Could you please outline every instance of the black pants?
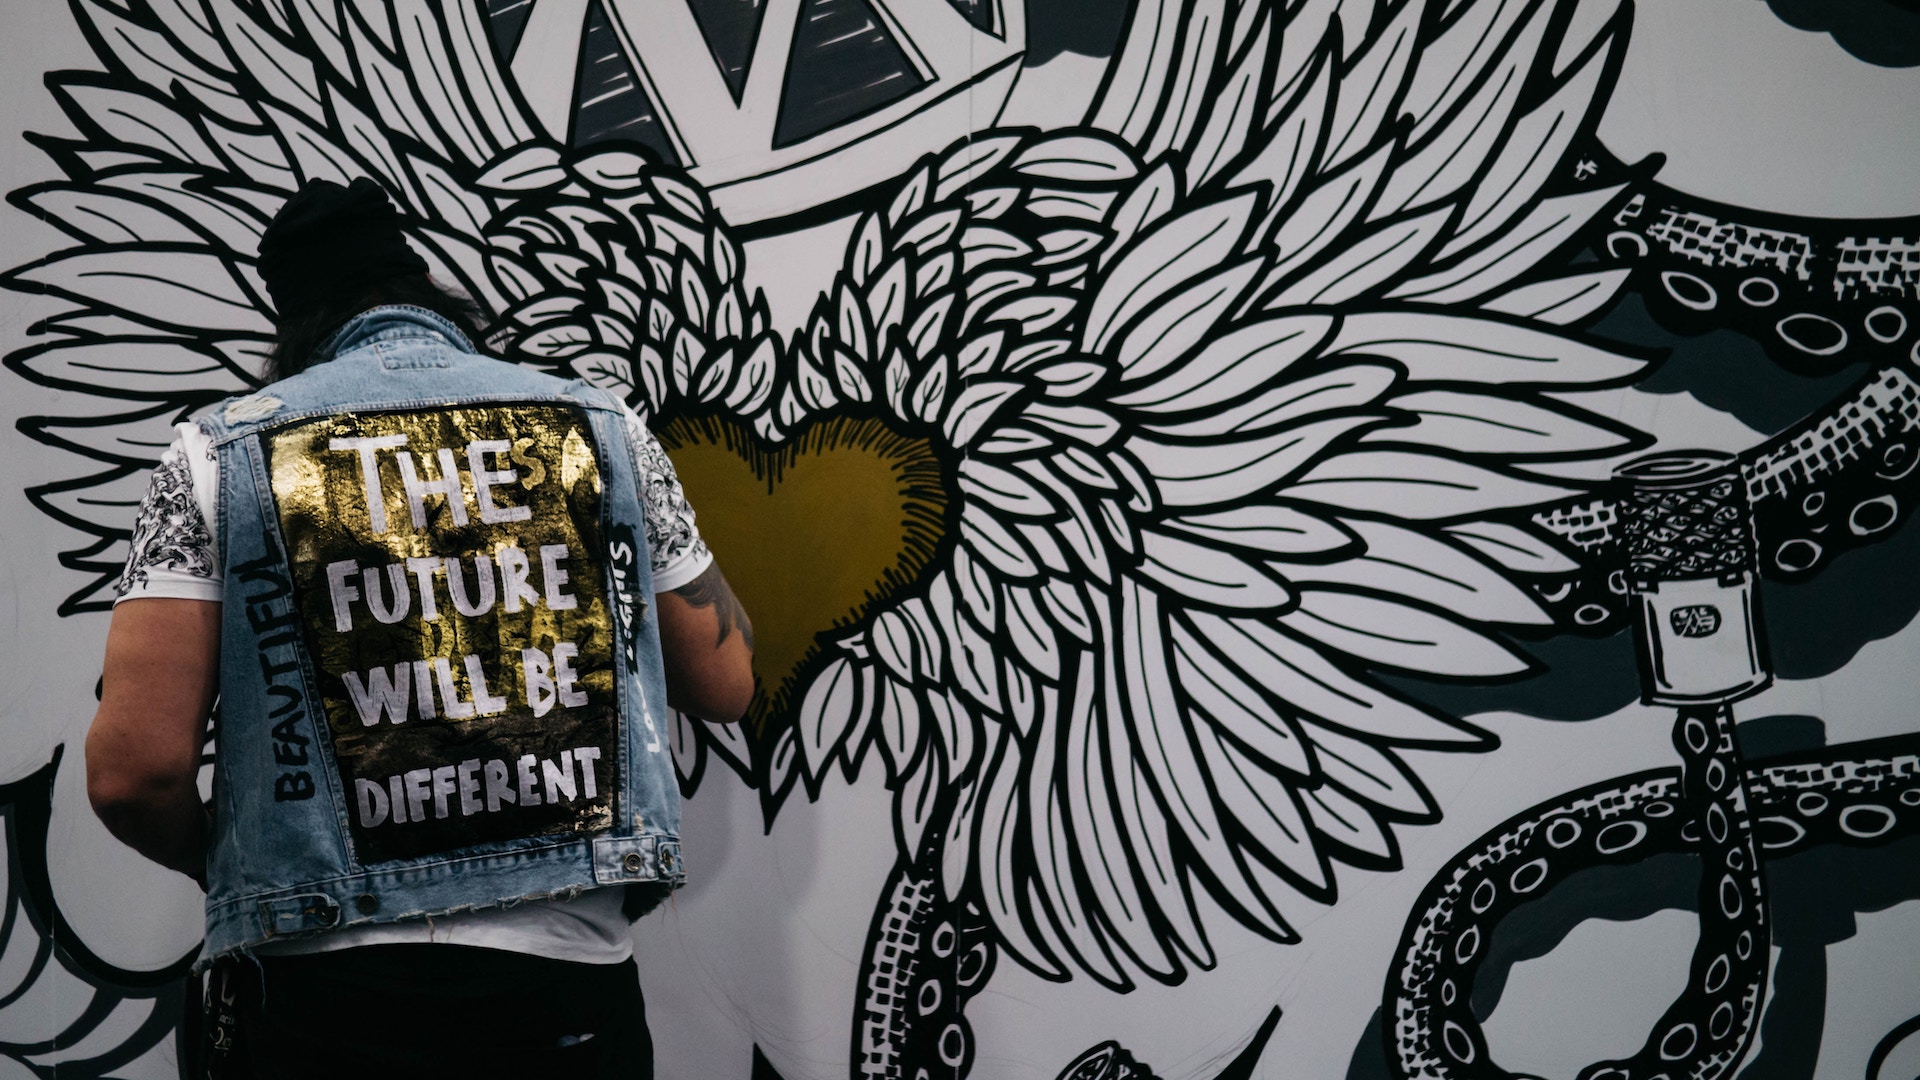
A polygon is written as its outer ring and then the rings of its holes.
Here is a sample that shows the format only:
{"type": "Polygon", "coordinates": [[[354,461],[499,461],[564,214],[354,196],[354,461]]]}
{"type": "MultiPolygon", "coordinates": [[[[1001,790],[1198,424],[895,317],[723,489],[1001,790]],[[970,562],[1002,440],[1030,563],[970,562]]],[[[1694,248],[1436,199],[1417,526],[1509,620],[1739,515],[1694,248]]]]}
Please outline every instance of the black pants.
{"type": "Polygon", "coordinates": [[[653,1078],[652,1046],[635,964],[587,965],[494,950],[445,945],[380,945],[320,954],[225,961],[209,975],[209,1004],[232,1019],[230,1050],[209,1049],[209,1076],[267,1080],[377,1076],[488,1078],[653,1078]]]}

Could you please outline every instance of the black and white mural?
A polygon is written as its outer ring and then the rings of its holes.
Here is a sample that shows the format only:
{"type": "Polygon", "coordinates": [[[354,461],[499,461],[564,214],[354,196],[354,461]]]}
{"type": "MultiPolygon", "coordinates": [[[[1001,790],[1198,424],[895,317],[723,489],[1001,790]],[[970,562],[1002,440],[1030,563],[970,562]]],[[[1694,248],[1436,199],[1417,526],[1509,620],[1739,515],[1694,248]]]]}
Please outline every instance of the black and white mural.
{"type": "Polygon", "coordinates": [[[254,384],[273,326],[252,259],[265,221],[304,178],[373,176],[389,189],[436,276],[481,301],[500,356],[618,390],[653,423],[760,633],[757,699],[743,724],[677,726],[692,886],[634,931],[664,1076],[987,1078],[1913,1078],[1920,1060],[1920,730],[1914,715],[1920,442],[1920,11],[1898,0],[1647,5],[1590,0],[70,0],[11,28],[6,303],[7,505],[6,909],[0,916],[0,1075],[168,1077],[190,1065],[197,893],[118,847],[88,815],[78,767],[99,650],[135,511],[175,422],[254,384]]]}

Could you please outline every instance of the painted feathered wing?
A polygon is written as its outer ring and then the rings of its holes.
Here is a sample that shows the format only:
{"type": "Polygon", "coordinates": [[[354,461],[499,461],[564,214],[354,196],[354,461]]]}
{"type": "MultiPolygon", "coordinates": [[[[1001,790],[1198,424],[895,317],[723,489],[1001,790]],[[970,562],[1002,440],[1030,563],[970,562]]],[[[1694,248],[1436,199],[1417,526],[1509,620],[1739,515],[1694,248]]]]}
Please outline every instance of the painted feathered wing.
{"type": "Polygon", "coordinates": [[[738,343],[758,344],[761,380],[770,361],[766,303],[741,291],[741,256],[696,186],[625,148],[575,153],[546,140],[494,52],[479,4],[432,0],[379,4],[323,0],[142,0],[129,4],[73,0],[72,8],[104,71],[55,73],[47,82],[81,138],[34,137],[66,178],[16,191],[10,198],[76,242],[5,276],[9,288],[54,294],[72,309],[35,327],[44,340],[7,358],[10,369],[40,384],[87,394],[85,416],[34,418],[29,434],[99,464],[29,492],[42,509],[91,538],[64,560],[89,576],[62,612],[105,608],[149,469],[170,439],[168,426],[198,407],[255,384],[272,340],[271,305],[253,264],[260,234],[274,211],[305,179],[373,176],[393,195],[407,233],[437,279],[469,293],[501,326],[495,343],[523,361],[591,380],[656,410],[688,383],[698,360],[738,343]]]}
{"type": "Polygon", "coordinates": [[[803,695],[793,732],[775,752],[771,784],[880,753],[896,789],[902,856],[916,858],[924,835],[941,836],[946,893],[978,904],[1020,961],[1053,978],[1081,970],[1117,988],[1211,964],[1195,884],[1240,920],[1279,941],[1294,937],[1279,908],[1288,896],[1332,899],[1335,861],[1379,869],[1399,865],[1393,826],[1439,817],[1404,750],[1488,750],[1491,738],[1394,690],[1381,674],[1484,682],[1529,671],[1500,631],[1551,623],[1522,583],[1572,564],[1547,538],[1501,520],[1571,489],[1530,466],[1621,454],[1643,440],[1550,396],[1629,380],[1642,366],[1556,330],[1610,300],[1621,275],[1524,279],[1614,196],[1608,189],[1541,196],[1591,112],[1625,28],[1616,18],[1569,42],[1566,4],[1400,4],[1360,16],[1351,7],[1199,4],[1194,12],[1144,6],[1089,132],[989,135],[928,162],[857,235],[838,301],[824,304],[790,423],[844,399],[873,400],[899,426],[941,441],[957,456],[958,537],[924,586],[849,634],[803,695]],[[1156,13],[1179,32],[1151,34],[1156,13]]]}
{"type": "Polygon", "coordinates": [[[41,421],[40,436],[107,463],[108,471],[36,490],[41,505],[99,539],[69,558],[101,573],[68,607],[98,606],[144,476],[178,415],[250,383],[271,331],[250,259],[267,216],[303,177],[373,175],[387,183],[435,271],[501,315],[512,355],[595,380],[662,414],[688,401],[736,415],[776,442],[818,416],[858,408],[952,451],[958,535],[916,588],[886,604],[826,657],[764,765],[709,732],[684,749],[714,749],[775,792],[877,748],[897,789],[902,851],[943,834],[947,892],[976,901],[1020,960],[1050,975],[1081,969],[1114,986],[1211,962],[1193,891],[1196,880],[1246,923],[1287,940],[1276,897],[1333,895],[1332,862],[1394,865],[1393,823],[1432,820],[1434,804],[1399,754],[1410,747],[1486,748],[1487,738],[1386,688],[1378,671],[1483,680],[1526,670],[1497,632],[1546,620],[1516,580],[1566,563],[1541,537],[1487,519],[1568,493],[1527,465],[1617,453],[1633,438],[1544,395],[1629,378],[1637,364],[1553,332],[1609,300],[1621,280],[1600,273],[1520,283],[1611,194],[1540,195],[1595,101],[1623,29],[1614,20],[1569,43],[1565,5],[1536,2],[1379,5],[1144,4],[1085,131],[987,133],[926,160],[856,232],[846,267],[799,340],[782,343],[740,283],[740,255],[695,185],[624,150],[581,154],[541,143],[493,56],[474,5],[256,0],[75,2],[108,73],[52,82],[85,141],[43,140],[70,179],[17,194],[80,242],[10,277],[75,303],[12,367],[33,379],[131,403],[116,417],[41,421]]]}
{"type": "Polygon", "coordinates": [[[253,262],[260,233],[279,204],[307,178],[375,177],[393,193],[410,237],[439,278],[466,290],[495,312],[512,305],[514,281],[490,263],[484,227],[505,203],[478,185],[484,167],[534,133],[495,62],[475,5],[406,0],[393,4],[266,0],[151,0],[127,5],[75,0],[71,9],[105,70],[52,74],[48,87],[80,132],[79,140],[37,137],[67,178],[14,192],[11,198],[77,242],[7,276],[9,288],[54,293],[73,308],[37,327],[46,340],[7,359],[12,370],[39,383],[90,394],[91,416],[38,419],[32,435],[106,465],[108,471],[57,482],[31,492],[43,509],[95,539],[65,559],[91,576],[63,611],[103,608],[147,474],[170,437],[167,426],[199,406],[255,384],[274,330],[253,262]]]}

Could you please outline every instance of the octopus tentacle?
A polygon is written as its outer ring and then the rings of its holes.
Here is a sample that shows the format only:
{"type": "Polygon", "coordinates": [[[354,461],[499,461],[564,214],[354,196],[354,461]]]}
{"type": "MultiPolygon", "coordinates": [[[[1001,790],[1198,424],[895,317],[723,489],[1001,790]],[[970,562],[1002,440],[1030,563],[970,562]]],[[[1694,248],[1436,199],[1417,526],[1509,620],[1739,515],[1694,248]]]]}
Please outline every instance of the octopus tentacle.
{"type": "Polygon", "coordinates": [[[1752,801],[1752,814],[1762,859],[1772,860],[1824,845],[1859,846],[1883,843],[1920,832],[1920,735],[1905,735],[1844,746],[1845,754],[1831,748],[1768,759],[1749,768],[1746,782],[1752,801]]]}
{"type": "MultiPolygon", "coordinates": [[[[945,832],[930,828],[913,862],[898,858],[877,905],[859,975],[850,1074],[856,1080],[915,1077],[914,1063],[941,1061],[955,1078],[968,1075],[974,1055],[974,1035],[965,1015],[966,1003],[988,983],[999,954],[987,917],[970,903],[946,899],[939,879],[945,832]]],[[[949,820],[951,805],[948,800],[933,820],[949,820]]]]}
{"type": "Polygon", "coordinates": [[[1684,708],[1674,729],[1674,744],[1681,756],[1682,839],[1691,838],[1704,864],[1698,907],[1700,930],[1685,990],[1668,1008],[1643,1047],[1629,1059],[1594,1064],[1580,1072],[1581,1080],[1652,1080],[1680,1076],[1709,1080],[1725,1075],[1738,1063],[1751,1042],[1768,977],[1770,919],[1763,876],[1753,838],[1753,821],[1729,705],[1684,708]]]}
{"type": "Polygon", "coordinates": [[[1535,808],[1492,831],[1462,851],[1426,886],[1404,932],[1384,1000],[1389,1057],[1408,1080],[1463,1080],[1510,1075],[1492,1063],[1484,1035],[1470,1009],[1471,987],[1493,928],[1512,910],[1583,868],[1634,862],[1653,852],[1684,849],[1681,781],[1678,769],[1662,769],[1603,782],[1535,808]]]}
{"type": "Polygon", "coordinates": [[[1590,867],[1625,864],[1668,852],[1697,853],[1724,872],[1703,874],[1703,930],[1685,995],[1670,1009],[1640,1055],[1583,1070],[1583,1077],[1635,1077],[1719,1075],[1740,1058],[1763,990],[1766,916],[1756,859],[1778,858],[1821,845],[1873,846],[1920,833],[1920,734],[1764,759],[1740,769],[1725,708],[1683,713],[1675,735],[1686,765],[1637,773],[1594,784],[1527,810],[1463,849],[1426,885],[1405,928],[1384,996],[1389,1059],[1408,1080],[1478,1080],[1513,1076],[1494,1062],[1470,1003],[1473,981],[1492,931],[1514,908],[1546,894],[1570,875],[1590,867]],[[1682,1023],[1698,1023],[1691,1052],[1668,1059],[1661,1047],[1677,1051],[1684,1040],[1673,1032],[1682,1023]],[[1743,907],[1729,916],[1720,891],[1730,879],[1743,907]],[[1690,719],[1710,738],[1700,750],[1688,738],[1690,719]],[[1753,933],[1745,958],[1739,955],[1743,933],[1753,933]],[[1723,762],[1716,788],[1714,762],[1723,762]],[[1725,817],[1716,827],[1714,807],[1725,817]]]}

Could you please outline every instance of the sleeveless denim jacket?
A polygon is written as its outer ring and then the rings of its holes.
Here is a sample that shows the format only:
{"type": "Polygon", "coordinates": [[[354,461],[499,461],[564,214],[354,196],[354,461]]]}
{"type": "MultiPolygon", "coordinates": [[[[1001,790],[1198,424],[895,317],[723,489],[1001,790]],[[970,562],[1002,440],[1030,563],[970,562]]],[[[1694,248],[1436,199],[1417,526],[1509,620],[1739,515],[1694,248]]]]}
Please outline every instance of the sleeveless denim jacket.
{"type": "Polygon", "coordinates": [[[220,406],[201,421],[220,463],[219,531],[224,582],[219,711],[203,961],[275,939],[629,886],[629,912],[649,908],[685,881],[679,850],[680,797],[672,759],[643,513],[620,403],[603,391],[480,356],[450,323],[420,308],[382,307],[359,315],[331,340],[332,360],[220,406]]]}

